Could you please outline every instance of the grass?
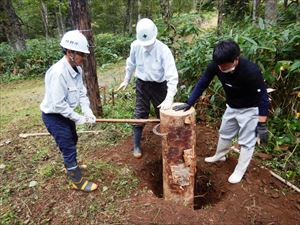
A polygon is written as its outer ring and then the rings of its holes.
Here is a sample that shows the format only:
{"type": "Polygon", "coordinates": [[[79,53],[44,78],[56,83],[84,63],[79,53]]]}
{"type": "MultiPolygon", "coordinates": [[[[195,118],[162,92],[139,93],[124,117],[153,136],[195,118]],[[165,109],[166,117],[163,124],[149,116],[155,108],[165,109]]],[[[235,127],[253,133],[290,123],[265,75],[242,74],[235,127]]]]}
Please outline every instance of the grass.
{"type": "Polygon", "coordinates": [[[93,165],[93,166],[94,167],[90,170],[94,172],[93,174],[99,173],[101,177],[112,177],[112,179],[106,179],[105,181],[103,180],[102,190],[101,194],[107,197],[112,197],[112,196],[120,198],[128,197],[132,190],[136,188],[138,184],[138,179],[134,176],[132,171],[127,166],[123,166],[117,165],[113,163],[100,160],[97,160],[93,165]]]}
{"type": "Polygon", "coordinates": [[[39,105],[43,97],[43,80],[39,79],[34,80],[28,80],[13,82],[6,84],[1,84],[0,87],[0,111],[1,116],[0,119],[0,124],[1,132],[0,139],[2,139],[4,133],[8,132],[16,127],[20,130],[30,129],[36,126],[41,126],[40,113],[39,109],[39,105]]]}
{"type": "Polygon", "coordinates": [[[99,68],[97,74],[98,72],[98,79],[100,86],[105,86],[113,87],[117,88],[118,86],[123,80],[125,76],[125,66],[126,62],[123,60],[120,61],[120,62],[113,64],[106,64],[99,68]]]}

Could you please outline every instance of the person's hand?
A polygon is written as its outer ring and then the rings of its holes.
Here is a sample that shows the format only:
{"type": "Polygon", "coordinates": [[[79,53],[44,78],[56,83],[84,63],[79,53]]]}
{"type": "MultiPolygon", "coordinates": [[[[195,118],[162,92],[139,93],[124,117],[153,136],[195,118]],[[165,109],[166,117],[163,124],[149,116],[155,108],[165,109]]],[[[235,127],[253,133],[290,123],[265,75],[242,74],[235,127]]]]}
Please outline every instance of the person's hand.
{"type": "Polygon", "coordinates": [[[262,144],[267,144],[268,142],[268,132],[267,128],[266,123],[260,122],[258,122],[255,132],[256,132],[257,140],[257,141],[259,145],[262,144]]]}
{"type": "Polygon", "coordinates": [[[96,118],[91,109],[90,108],[86,108],[88,109],[84,110],[84,116],[85,116],[87,120],[86,119],[86,123],[90,123],[92,124],[96,122],[96,118]]]}
{"type": "Polygon", "coordinates": [[[166,98],[159,106],[158,104],[158,108],[160,108],[162,110],[166,110],[170,109],[173,103],[173,97],[172,99],[170,98],[166,98]]]}
{"type": "Polygon", "coordinates": [[[182,103],[184,104],[177,105],[173,107],[173,110],[178,111],[183,110],[184,112],[190,109],[192,107],[188,104],[186,103],[182,103]]]}
{"type": "Polygon", "coordinates": [[[93,115],[86,116],[86,123],[87,123],[91,124],[96,123],[96,117],[92,114],[93,115]]]}
{"type": "Polygon", "coordinates": [[[127,87],[129,83],[127,82],[129,81],[123,81],[120,85],[116,91],[118,91],[122,89],[123,90],[125,90],[127,87]]]}
{"type": "Polygon", "coordinates": [[[76,125],[82,125],[86,123],[87,121],[87,117],[85,116],[80,115],[78,120],[75,121],[76,125]]]}

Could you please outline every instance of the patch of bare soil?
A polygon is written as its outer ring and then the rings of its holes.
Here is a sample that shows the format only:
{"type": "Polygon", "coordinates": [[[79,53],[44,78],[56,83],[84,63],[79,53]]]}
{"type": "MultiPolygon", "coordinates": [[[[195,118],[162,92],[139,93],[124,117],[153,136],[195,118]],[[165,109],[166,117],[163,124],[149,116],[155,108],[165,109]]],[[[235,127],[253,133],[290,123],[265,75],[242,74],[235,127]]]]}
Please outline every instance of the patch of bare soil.
{"type": "Polygon", "coordinates": [[[104,170],[101,176],[94,178],[100,186],[96,192],[90,194],[69,190],[63,178],[64,174],[63,170],[53,178],[49,179],[39,190],[38,196],[31,188],[15,194],[15,211],[25,224],[78,224],[153,224],[226,225],[295,225],[300,224],[300,194],[294,192],[270,175],[268,171],[261,168],[258,161],[253,160],[244,178],[241,183],[233,185],[227,181],[237,162],[237,156],[232,153],[225,162],[210,164],[204,162],[204,157],[214,154],[217,141],[217,131],[202,124],[197,124],[197,143],[196,147],[197,159],[197,174],[196,179],[194,209],[187,208],[163,200],[162,175],[161,142],[160,137],[154,135],[152,131],[152,125],[147,125],[144,131],[142,145],[144,152],[142,159],[135,159],[132,155],[132,138],[122,141],[117,147],[100,151],[96,149],[88,154],[90,158],[102,160],[131,168],[140,181],[138,188],[132,192],[131,196],[117,200],[113,194],[105,196],[104,186],[110,189],[112,174],[105,174],[104,170]],[[118,202],[111,209],[110,202],[118,202]]]}
{"type": "Polygon", "coordinates": [[[217,141],[217,132],[210,127],[206,127],[204,124],[197,125],[197,144],[196,148],[197,158],[197,171],[195,192],[194,211],[163,200],[162,176],[161,142],[160,137],[154,135],[151,130],[151,126],[145,127],[143,145],[144,154],[142,159],[134,159],[131,153],[132,143],[129,139],[120,144],[116,149],[112,149],[107,159],[131,166],[141,181],[140,188],[147,187],[148,191],[144,193],[139,193],[127,201],[123,202],[122,207],[124,208],[128,224],[211,224],[226,225],[237,224],[246,225],[250,224],[261,225],[292,225],[300,224],[300,195],[289,189],[279,181],[270,175],[268,171],[260,167],[259,162],[252,160],[251,164],[242,182],[238,184],[230,184],[227,180],[234,168],[237,162],[237,155],[231,154],[225,162],[221,162],[210,164],[204,162],[204,157],[214,154],[217,141]]]}

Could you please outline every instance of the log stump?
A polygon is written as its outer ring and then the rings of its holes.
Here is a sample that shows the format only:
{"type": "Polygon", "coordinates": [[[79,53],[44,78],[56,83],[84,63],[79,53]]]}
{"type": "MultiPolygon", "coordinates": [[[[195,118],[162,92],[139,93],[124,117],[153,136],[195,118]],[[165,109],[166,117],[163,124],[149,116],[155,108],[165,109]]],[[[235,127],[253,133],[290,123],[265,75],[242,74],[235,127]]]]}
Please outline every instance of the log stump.
{"type": "MultiPolygon", "coordinates": [[[[195,115],[195,110],[193,107],[185,112],[181,111],[167,110],[160,110],[160,130],[162,138],[162,148],[163,170],[163,191],[164,199],[192,208],[194,204],[194,187],[196,168],[196,157],[195,153],[196,137],[195,126],[196,128],[195,115]]],[[[182,103],[174,103],[172,107],[179,104],[182,103]]]]}

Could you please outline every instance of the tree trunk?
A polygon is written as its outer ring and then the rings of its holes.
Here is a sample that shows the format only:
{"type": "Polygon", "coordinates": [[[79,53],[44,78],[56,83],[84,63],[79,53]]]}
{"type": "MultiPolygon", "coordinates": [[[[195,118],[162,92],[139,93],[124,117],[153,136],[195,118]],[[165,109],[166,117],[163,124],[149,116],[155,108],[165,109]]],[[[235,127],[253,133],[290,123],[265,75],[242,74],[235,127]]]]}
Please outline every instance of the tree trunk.
{"type": "Polygon", "coordinates": [[[133,33],[132,27],[133,23],[133,0],[127,0],[127,12],[126,19],[128,26],[128,31],[129,35],[132,35],[133,33]]]}
{"type": "Polygon", "coordinates": [[[198,1],[200,0],[193,0],[193,10],[194,12],[198,12],[198,1]]]}
{"type": "MultiPolygon", "coordinates": [[[[2,20],[0,20],[0,43],[4,42],[8,42],[7,37],[5,34],[5,32],[4,25],[2,20]]],[[[2,6],[0,6],[0,11],[2,10],[2,6]]],[[[0,19],[2,16],[0,12],[0,14],[0,19]]]]}
{"type": "Polygon", "coordinates": [[[142,7],[142,3],[141,0],[137,0],[138,6],[138,21],[142,18],[141,11],[142,7]]]}
{"type": "Polygon", "coordinates": [[[98,83],[96,69],[96,64],[94,52],[94,44],[92,32],[91,27],[91,22],[88,5],[86,0],[70,0],[69,2],[72,16],[73,26],[80,31],[86,36],[90,46],[93,46],[89,49],[91,54],[88,54],[86,59],[84,63],[84,81],[87,88],[87,92],[90,102],[92,110],[96,116],[102,116],[103,114],[100,96],[99,86],[98,83]]]}
{"type": "Polygon", "coordinates": [[[24,50],[26,47],[25,38],[24,34],[22,30],[21,23],[19,18],[16,14],[12,4],[12,0],[2,0],[2,3],[1,8],[3,8],[3,12],[0,12],[4,14],[1,17],[1,18],[3,26],[7,39],[14,49],[19,50],[24,50]]]}
{"type": "Polygon", "coordinates": [[[224,5],[224,1],[222,0],[218,0],[218,7],[217,5],[218,10],[218,14],[217,29],[217,34],[220,35],[222,34],[222,23],[223,17],[224,5]]]}
{"type": "Polygon", "coordinates": [[[253,0],[253,14],[252,17],[254,26],[256,24],[257,16],[257,0],[253,0]]]}
{"type": "Polygon", "coordinates": [[[194,202],[194,190],[196,167],[196,157],[195,153],[196,137],[195,126],[196,128],[195,116],[195,112],[194,107],[185,112],[181,111],[167,110],[160,110],[160,126],[161,134],[157,134],[163,136],[162,143],[163,173],[163,189],[164,199],[170,201],[174,202],[177,204],[193,208],[194,202]]]}
{"type": "Polygon", "coordinates": [[[61,37],[62,37],[66,30],[65,27],[65,25],[61,9],[61,7],[60,3],[59,3],[56,9],[57,9],[58,12],[55,14],[57,27],[58,31],[58,35],[61,37]]]}
{"type": "Polygon", "coordinates": [[[298,23],[300,18],[299,15],[300,8],[299,5],[299,0],[297,0],[296,3],[296,20],[298,23]]]}
{"type": "Polygon", "coordinates": [[[161,14],[164,22],[166,26],[168,31],[170,30],[170,19],[171,15],[170,6],[169,0],[160,0],[160,2],[161,14]]]}
{"type": "Polygon", "coordinates": [[[266,25],[276,25],[277,19],[277,0],[265,0],[265,17],[266,25]]]}
{"type": "Polygon", "coordinates": [[[284,8],[287,9],[288,5],[288,0],[284,0],[284,8]]]}
{"type": "Polygon", "coordinates": [[[43,23],[45,34],[46,39],[50,38],[49,37],[48,26],[49,28],[48,12],[48,10],[46,4],[41,0],[40,3],[40,10],[43,23]]]}

